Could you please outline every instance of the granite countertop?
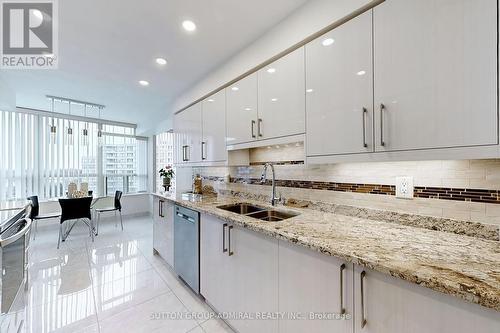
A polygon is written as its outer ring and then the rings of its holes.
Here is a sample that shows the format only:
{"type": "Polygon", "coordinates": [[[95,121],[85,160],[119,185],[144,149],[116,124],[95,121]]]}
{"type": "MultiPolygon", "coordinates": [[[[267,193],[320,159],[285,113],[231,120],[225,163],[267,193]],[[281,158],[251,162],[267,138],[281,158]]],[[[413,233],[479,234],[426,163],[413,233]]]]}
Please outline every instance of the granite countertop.
{"type": "Polygon", "coordinates": [[[323,212],[311,209],[297,208],[292,209],[282,206],[276,208],[301,214],[281,222],[267,222],[215,208],[220,205],[244,201],[265,207],[271,207],[261,202],[238,198],[215,196],[205,196],[201,199],[192,200],[181,195],[168,195],[154,194],[165,199],[200,212],[212,215],[240,226],[278,239],[301,245],[324,254],[333,256],[447,294],[453,295],[477,304],[500,311],[500,242],[385,222],[323,212]]]}

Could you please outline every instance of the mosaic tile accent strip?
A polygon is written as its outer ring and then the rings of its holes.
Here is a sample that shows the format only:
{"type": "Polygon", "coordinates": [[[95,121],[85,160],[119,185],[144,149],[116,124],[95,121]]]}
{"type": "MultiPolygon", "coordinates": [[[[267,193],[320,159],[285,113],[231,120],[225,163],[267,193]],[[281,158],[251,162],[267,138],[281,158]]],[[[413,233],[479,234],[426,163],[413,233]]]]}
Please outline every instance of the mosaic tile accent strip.
{"type": "MultiPolygon", "coordinates": [[[[305,161],[301,160],[297,160],[295,161],[284,161],[272,162],[274,166],[275,165],[303,165],[305,161]]],[[[262,166],[267,162],[250,162],[250,166],[257,166],[262,165],[262,166]]]]}
{"type": "MultiPolygon", "coordinates": [[[[367,184],[342,183],[330,182],[306,181],[302,180],[276,180],[276,186],[307,189],[326,190],[344,192],[351,192],[375,194],[388,195],[395,195],[395,186],[389,185],[367,184]]],[[[260,178],[231,178],[231,183],[261,184],[260,178]]],[[[271,185],[272,181],[268,179],[263,185],[271,185]]]]}
{"type": "MultiPolygon", "coordinates": [[[[500,204],[500,190],[480,189],[451,188],[437,187],[424,187],[416,186],[414,189],[414,196],[418,198],[425,198],[460,201],[500,204]]],[[[297,180],[281,180],[276,180],[276,186],[296,188],[334,191],[386,195],[395,195],[395,185],[373,184],[343,183],[297,180]]],[[[261,184],[260,178],[230,178],[231,183],[237,183],[259,185],[271,185],[271,180],[266,180],[265,184],[261,184]]],[[[223,177],[209,176],[203,178],[212,181],[224,181],[223,177]]]]}
{"type": "Polygon", "coordinates": [[[429,187],[415,187],[414,197],[429,198],[451,200],[472,202],[493,203],[500,203],[499,190],[477,189],[463,189],[451,188],[429,187]]]}

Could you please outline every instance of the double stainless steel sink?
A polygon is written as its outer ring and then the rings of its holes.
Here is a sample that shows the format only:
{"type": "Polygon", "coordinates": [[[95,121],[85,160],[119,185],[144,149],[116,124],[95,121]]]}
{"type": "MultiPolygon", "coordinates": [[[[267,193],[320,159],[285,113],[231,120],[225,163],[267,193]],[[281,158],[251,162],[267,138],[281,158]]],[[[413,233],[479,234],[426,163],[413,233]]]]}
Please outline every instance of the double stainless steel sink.
{"type": "Polygon", "coordinates": [[[266,208],[261,207],[246,203],[237,203],[233,204],[218,206],[217,208],[243,215],[264,221],[273,222],[281,221],[298,215],[297,213],[289,212],[266,208]]]}

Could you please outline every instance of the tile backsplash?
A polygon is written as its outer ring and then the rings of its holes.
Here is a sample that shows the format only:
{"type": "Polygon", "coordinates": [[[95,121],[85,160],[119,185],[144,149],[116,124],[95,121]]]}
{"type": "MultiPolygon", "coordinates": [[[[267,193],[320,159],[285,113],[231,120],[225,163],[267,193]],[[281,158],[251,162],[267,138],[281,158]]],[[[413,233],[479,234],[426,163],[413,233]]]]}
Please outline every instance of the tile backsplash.
{"type": "MultiPolygon", "coordinates": [[[[441,217],[500,225],[500,201],[499,197],[500,181],[500,159],[487,160],[419,161],[358,163],[311,165],[287,163],[275,166],[279,189],[284,197],[315,200],[375,209],[385,209],[399,212],[441,217]],[[415,198],[411,200],[397,199],[394,195],[396,176],[410,176],[414,178],[415,198]]],[[[241,167],[207,167],[196,170],[208,179],[217,180],[216,186],[265,193],[269,191],[267,184],[263,186],[258,183],[262,170],[261,164],[241,167]],[[224,185],[221,181],[226,175],[230,175],[232,183],[224,185]]],[[[296,158],[289,159],[281,150],[279,160],[296,160],[296,158]]],[[[276,152],[280,149],[271,149],[276,152]]]]}

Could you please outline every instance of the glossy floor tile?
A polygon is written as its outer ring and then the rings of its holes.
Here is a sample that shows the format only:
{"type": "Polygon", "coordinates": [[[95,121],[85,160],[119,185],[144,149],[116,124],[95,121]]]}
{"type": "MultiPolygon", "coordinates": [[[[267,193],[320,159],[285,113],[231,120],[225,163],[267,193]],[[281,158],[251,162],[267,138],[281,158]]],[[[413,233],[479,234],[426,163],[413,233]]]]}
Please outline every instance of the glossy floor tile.
{"type": "Polygon", "coordinates": [[[30,244],[29,275],[29,283],[26,292],[16,300],[16,311],[0,319],[0,333],[31,333],[74,332],[80,333],[101,332],[135,333],[140,332],[169,332],[173,333],[200,332],[216,333],[221,332],[233,332],[224,322],[213,318],[213,311],[179,279],[160,257],[153,254],[153,234],[151,218],[147,216],[130,218],[124,217],[124,232],[121,231],[120,225],[116,226],[113,217],[101,221],[98,235],[92,243],[85,225],[76,225],[67,240],[57,250],[58,224],[54,222],[40,223],[36,237],[30,244]],[[22,323],[20,332],[15,329],[15,323],[22,323]]]}

